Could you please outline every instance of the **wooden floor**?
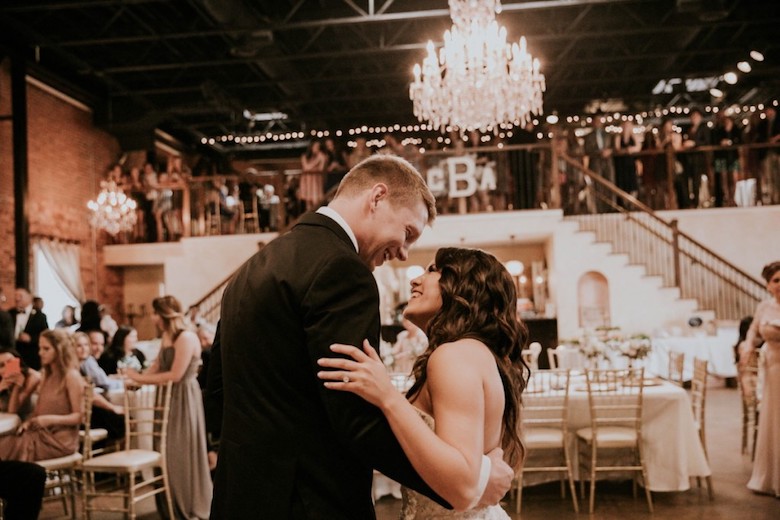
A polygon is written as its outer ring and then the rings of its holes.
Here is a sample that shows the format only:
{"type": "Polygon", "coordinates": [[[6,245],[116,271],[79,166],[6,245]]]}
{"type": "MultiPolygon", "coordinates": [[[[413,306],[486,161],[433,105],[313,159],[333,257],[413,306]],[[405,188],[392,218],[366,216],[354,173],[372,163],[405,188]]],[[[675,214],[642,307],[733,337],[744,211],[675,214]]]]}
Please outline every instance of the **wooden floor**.
{"type": "MultiPolygon", "coordinates": [[[[708,391],[707,414],[708,449],[713,473],[714,502],[708,499],[705,488],[697,489],[694,481],[692,489],[686,492],[653,493],[655,514],[650,516],[641,489],[637,499],[632,498],[630,483],[600,483],[597,489],[596,512],[590,517],[594,520],[605,520],[633,518],[651,518],[682,520],[698,519],[717,520],[723,519],[780,520],[780,499],[754,494],[745,487],[750,475],[751,463],[749,456],[742,456],[740,452],[741,434],[741,410],[738,390],[725,388],[721,380],[711,378],[708,391]]],[[[570,498],[560,499],[558,484],[553,484],[525,488],[522,515],[515,514],[513,501],[504,504],[513,519],[536,520],[563,520],[579,518],[572,510],[570,498]]],[[[397,520],[401,501],[389,497],[378,500],[376,508],[378,520],[397,520]]],[[[139,505],[139,520],[159,520],[151,499],[139,505]]],[[[61,518],[61,509],[54,504],[47,504],[40,518],[61,518]]],[[[122,518],[118,515],[104,514],[94,517],[101,519],[122,518]]],[[[580,508],[587,510],[587,500],[580,500],[580,508]]],[[[578,516],[587,518],[587,512],[578,516]]],[[[265,517],[259,512],[257,519],[265,517]]]]}

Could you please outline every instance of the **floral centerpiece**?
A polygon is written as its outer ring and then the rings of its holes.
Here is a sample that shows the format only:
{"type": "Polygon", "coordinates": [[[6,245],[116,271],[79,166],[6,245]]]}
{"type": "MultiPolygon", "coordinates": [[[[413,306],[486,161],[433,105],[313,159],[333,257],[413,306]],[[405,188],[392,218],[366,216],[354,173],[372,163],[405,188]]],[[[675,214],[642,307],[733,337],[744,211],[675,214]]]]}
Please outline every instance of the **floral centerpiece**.
{"type": "Polygon", "coordinates": [[[620,342],[617,348],[620,354],[631,360],[643,359],[648,355],[651,350],[651,341],[649,336],[642,334],[636,334],[638,335],[633,335],[620,342]]]}
{"type": "Polygon", "coordinates": [[[568,340],[562,343],[578,350],[587,359],[589,367],[596,368],[604,363],[611,364],[611,354],[615,353],[626,357],[630,367],[634,360],[646,358],[651,349],[651,342],[649,336],[642,334],[638,334],[627,336],[621,332],[620,327],[600,327],[595,329],[585,329],[580,338],[568,340]]]}

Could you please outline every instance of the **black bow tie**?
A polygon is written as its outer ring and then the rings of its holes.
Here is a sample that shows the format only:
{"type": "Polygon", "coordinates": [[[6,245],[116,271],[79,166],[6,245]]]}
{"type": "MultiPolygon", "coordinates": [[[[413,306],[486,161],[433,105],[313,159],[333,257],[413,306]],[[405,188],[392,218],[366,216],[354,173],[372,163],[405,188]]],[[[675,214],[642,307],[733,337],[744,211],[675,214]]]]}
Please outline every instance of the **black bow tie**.
{"type": "Polygon", "coordinates": [[[18,313],[25,314],[26,314],[26,309],[18,309],[18,313]]]}

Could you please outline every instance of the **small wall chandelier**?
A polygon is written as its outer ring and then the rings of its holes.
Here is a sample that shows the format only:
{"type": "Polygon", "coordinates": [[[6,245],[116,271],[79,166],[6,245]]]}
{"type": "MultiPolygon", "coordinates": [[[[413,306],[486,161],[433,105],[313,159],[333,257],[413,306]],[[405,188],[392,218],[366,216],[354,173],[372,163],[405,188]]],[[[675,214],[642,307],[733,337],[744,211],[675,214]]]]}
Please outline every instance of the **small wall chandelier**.
{"type": "Polygon", "coordinates": [[[421,64],[414,65],[414,80],[410,87],[410,97],[413,102],[415,116],[421,121],[427,121],[437,130],[457,129],[462,133],[473,130],[498,133],[498,128],[508,126],[524,126],[533,116],[542,114],[542,94],[545,90],[545,77],[540,71],[540,63],[527,51],[525,36],[517,43],[507,44],[506,28],[497,24],[496,16],[501,10],[500,0],[448,0],[453,27],[444,33],[444,43],[437,58],[433,42],[428,42],[427,55],[421,64]]]}
{"type": "Polygon", "coordinates": [[[96,199],[88,201],[87,206],[91,211],[90,224],[97,229],[102,229],[113,236],[122,231],[131,231],[136,224],[136,201],[126,196],[122,189],[113,181],[103,181],[101,185],[101,190],[96,199]]]}

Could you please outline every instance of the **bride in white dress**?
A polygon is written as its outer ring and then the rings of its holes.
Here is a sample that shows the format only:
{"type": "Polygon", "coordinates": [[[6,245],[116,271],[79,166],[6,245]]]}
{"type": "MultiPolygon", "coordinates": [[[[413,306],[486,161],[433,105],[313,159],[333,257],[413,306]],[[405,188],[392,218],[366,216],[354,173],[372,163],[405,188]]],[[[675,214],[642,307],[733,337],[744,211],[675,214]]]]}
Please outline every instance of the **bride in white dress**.
{"type": "Polygon", "coordinates": [[[495,448],[503,448],[508,463],[515,468],[522,464],[524,456],[520,428],[521,394],[526,384],[528,369],[522,362],[521,351],[527,338],[526,327],[517,319],[515,286],[512,277],[495,257],[475,249],[445,248],[437,252],[435,260],[423,275],[411,281],[412,293],[404,316],[425,331],[429,339],[428,349],[416,360],[413,370],[415,383],[404,398],[394,387],[376,351],[366,342],[361,350],[352,346],[335,344],[331,348],[334,352],[345,354],[345,358],[324,358],[318,363],[329,370],[318,373],[329,389],[354,392],[381,409],[413,466],[430,487],[452,505],[454,510],[445,509],[429,499],[410,490],[405,490],[401,519],[509,519],[500,505],[479,506],[481,463],[484,455],[495,448]]]}

